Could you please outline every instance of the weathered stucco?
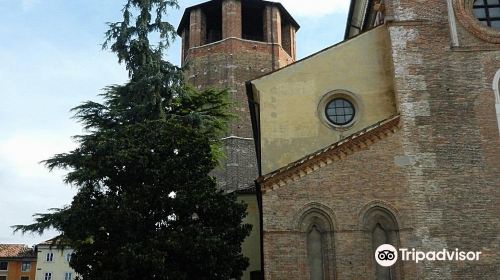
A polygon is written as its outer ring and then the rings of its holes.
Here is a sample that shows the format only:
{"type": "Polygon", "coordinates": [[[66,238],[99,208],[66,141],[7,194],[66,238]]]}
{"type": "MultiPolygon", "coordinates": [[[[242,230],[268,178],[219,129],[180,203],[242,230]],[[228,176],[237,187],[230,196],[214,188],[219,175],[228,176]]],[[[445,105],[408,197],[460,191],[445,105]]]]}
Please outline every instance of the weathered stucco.
{"type": "Polygon", "coordinates": [[[261,261],[260,238],[260,226],[259,211],[258,206],[257,199],[255,194],[240,194],[237,199],[248,205],[247,206],[247,210],[248,216],[242,221],[246,224],[252,224],[252,231],[250,235],[245,240],[242,245],[242,250],[245,256],[251,260],[249,267],[245,271],[242,279],[251,279],[250,276],[251,272],[261,270],[261,261]]]}
{"type": "Polygon", "coordinates": [[[260,108],[260,125],[262,164],[262,174],[268,173],[299,159],[305,155],[329,145],[376,122],[383,120],[396,113],[388,37],[387,27],[381,27],[346,42],[339,44],[274,73],[252,81],[256,101],[260,108]],[[336,90],[344,90],[352,93],[358,102],[358,119],[350,128],[335,129],[329,126],[321,118],[324,108],[319,105],[324,96],[336,90]]]}
{"type": "Polygon", "coordinates": [[[37,248],[37,260],[36,275],[36,279],[45,279],[45,273],[52,273],[52,279],[64,279],[66,273],[72,273],[73,279],[76,275],[75,271],[70,267],[67,257],[68,254],[72,254],[73,250],[69,248],[63,249],[52,247],[50,245],[40,244],[37,248]],[[49,253],[53,253],[52,261],[47,261],[45,256],[49,253]]]}

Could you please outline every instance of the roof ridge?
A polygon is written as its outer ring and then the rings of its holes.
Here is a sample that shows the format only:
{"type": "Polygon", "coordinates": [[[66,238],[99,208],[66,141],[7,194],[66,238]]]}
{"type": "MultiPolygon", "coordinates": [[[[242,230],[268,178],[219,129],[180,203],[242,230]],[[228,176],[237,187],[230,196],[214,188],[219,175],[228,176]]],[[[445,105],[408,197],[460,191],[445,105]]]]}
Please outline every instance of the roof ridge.
{"type": "Polygon", "coordinates": [[[50,239],[44,241],[36,245],[52,245],[58,242],[61,237],[59,234],[58,236],[56,236],[50,239]]]}
{"type": "Polygon", "coordinates": [[[282,186],[289,182],[302,177],[332,162],[336,159],[342,159],[353,151],[352,146],[365,147],[389,134],[383,133],[379,136],[380,132],[385,132],[389,130],[393,133],[397,129],[393,129],[398,126],[400,118],[399,113],[354,133],[326,147],[309,154],[285,166],[267,174],[259,177],[256,181],[260,184],[264,184],[270,187],[262,187],[263,193],[268,189],[274,189],[282,186]]]}

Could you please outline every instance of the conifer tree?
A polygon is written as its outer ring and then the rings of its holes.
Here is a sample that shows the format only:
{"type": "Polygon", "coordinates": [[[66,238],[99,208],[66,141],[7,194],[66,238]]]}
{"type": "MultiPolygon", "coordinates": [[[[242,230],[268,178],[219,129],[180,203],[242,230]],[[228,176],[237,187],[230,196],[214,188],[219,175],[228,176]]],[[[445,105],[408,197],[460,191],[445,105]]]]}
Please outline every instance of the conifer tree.
{"type": "Polygon", "coordinates": [[[17,231],[43,233],[46,229],[54,228],[61,232],[60,243],[75,248],[70,264],[84,280],[119,279],[227,279],[239,277],[249,262],[241,253],[241,243],[250,232],[250,225],[242,224],[247,207],[237,202],[234,194],[227,194],[217,189],[215,179],[208,174],[216,167],[219,148],[219,140],[229,120],[227,92],[212,90],[198,92],[185,83],[181,69],[163,59],[163,53],[175,35],[174,27],[163,19],[169,8],[178,8],[177,0],[127,0],[123,10],[123,21],[109,24],[104,46],[117,54],[119,61],[124,64],[129,74],[129,81],[123,85],[111,85],[104,90],[102,103],[88,101],[73,109],[76,116],[88,133],[75,137],[79,144],[73,151],[56,155],[44,162],[49,169],[62,168],[69,170],[64,181],[78,188],[71,205],[42,214],[36,214],[34,224],[15,226],[17,231]],[[154,45],[151,38],[160,38],[154,45]]]}

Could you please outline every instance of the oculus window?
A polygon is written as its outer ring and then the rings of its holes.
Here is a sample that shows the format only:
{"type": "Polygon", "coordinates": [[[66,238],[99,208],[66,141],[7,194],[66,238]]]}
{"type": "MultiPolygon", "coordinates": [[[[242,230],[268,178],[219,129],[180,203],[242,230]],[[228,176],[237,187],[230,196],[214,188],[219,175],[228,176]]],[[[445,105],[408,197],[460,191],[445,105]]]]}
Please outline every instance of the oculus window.
{"type": "Polygon", "coordinates": [[[340,126],[346,125],[350,123],[354,120],[355,114],[355,108],[353,104],[349,100],[342,98],[334,98],[328,103],[325,109],[326,118],[333,124],[340,126]]]}
{"type": "Polygon", "coordinates": [[[500,0],[475,0],[473,6],[473,12],[476,19],[480,21],[480,23],[486,26],[491,27],[496,29],[500,29],[500,0]]]}

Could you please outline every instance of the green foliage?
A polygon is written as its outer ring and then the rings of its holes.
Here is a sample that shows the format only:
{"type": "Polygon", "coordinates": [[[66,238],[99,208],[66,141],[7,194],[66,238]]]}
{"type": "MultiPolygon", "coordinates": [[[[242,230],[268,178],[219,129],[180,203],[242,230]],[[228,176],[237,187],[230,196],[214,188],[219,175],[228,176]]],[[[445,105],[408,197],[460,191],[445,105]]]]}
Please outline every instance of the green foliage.
{"type": "Polygon", "coordinates": [[[128,0],[123,10],[123,21],[109,24],[105,46],[109,47],[128,68],[130,80],[127,84],[108,86],[103,95],[104,103],[87,102],[73,109],[76,117],[89,133],[75,137],[79,144],[78,148],[68,153],[56,155],[45,162],[49,169],[62,168],[69,170],[65,182],[77,187],[78,191],[70,206],[51,210],[50,214],[35,214],[35,224],[15,226],[18,231],[42,233],[50,227],[61,231],[61,240],[76,249],[70,264],[82,278],[87,280],[114,279],[227,279],[240,276],[249,263],[241,254],[241,243],[250,232],[250,225],[242,225],[242,220],[246,215],[246,206],[236,202],[236,195],[223,193],[217,189],[215,179],[208,174],[217,166],[218,140],[226,128],[229,117],[226,91],[210,90],[201,93],[186,85],[181,69],[162,59],[162,52],[174,35],[173,27],[161,19],[169,7],[177,7],[177,1],[153,0],[128,0]],[[160,33],[160,40],[156,46],[150,45],[149,38],[152,32],[160,33]]]}

